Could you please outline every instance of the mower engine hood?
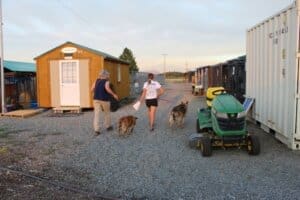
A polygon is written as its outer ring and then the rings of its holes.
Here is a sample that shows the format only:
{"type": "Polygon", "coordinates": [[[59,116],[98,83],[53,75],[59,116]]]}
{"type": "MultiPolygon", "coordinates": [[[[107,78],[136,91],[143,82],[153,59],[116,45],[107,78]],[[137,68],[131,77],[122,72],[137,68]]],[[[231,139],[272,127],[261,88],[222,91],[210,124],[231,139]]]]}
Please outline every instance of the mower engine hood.
{"type": "Polygon", "coordinates": [[[212,103],[212,107],[216,112],[223,113],[239,113],[244,111],[242,104],[234,97],[232,95],[228,94],[221,94],[217,96],[216,96],[213,101],[212,103]]]}

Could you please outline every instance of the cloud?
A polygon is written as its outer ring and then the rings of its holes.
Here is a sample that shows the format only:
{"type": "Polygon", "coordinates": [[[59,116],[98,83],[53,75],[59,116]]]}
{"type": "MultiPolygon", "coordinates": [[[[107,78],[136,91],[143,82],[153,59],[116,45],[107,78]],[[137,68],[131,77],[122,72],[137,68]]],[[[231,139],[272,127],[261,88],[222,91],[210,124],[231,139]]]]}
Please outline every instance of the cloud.
{"type": "Polygon", "coordinates": [[[163,64],[161,54],[166,52],[170,68],[183,71],[186,67],[187,61],[191,67],[217,62],[235,56],[245,54],[246,29],[251,27],[259,22],[291,4],[293,0],[267,0],[263,1],[255,0],[250,1],[246,0],[154,0],[150,1],[132,0],[87,0],[83,2],[79,0],[54,0],[50,1],[30,0],[12,0],[3,2],[4,36],[5,56],[9,59],[29,61],[34,57],[66,41],[71,41],[118,56],[120,55],[125,46],[131,49],[136,57],[140,69],[162,68],[163,64]]]}

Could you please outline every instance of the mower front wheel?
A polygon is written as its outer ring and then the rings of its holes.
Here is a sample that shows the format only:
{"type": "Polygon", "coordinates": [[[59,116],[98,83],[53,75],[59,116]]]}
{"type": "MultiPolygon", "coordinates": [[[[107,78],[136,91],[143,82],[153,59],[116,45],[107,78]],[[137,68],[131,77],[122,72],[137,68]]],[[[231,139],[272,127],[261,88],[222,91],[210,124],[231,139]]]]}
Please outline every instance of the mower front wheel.
{"type": "Polygon", "coordinates": [[[260,152],[260,145],[259,138],[255,135],[249,135],[247,139],[247,146],[248,154],[251,155],[258,155],[260,152]]]}
{"type": "Polygon", "coordinates": [[[203,133],[208,131],[208,128],[204,128],[202,129],[200,128],[200,124],[199,119],[197,119],[196,124],[196,129],[197,133],[203,133]]]}
{"type": "Polygon", "coordinates": [[[201,138],[200,145],[200,149],[203,157],[208,157],[212,155],[212,150],[211,139],[208,137],[205,136],[201,138]]]}
{"type": "Polygon", "coordinates": [[[196,129],[197,133],[201,133],[200,125],[199,120],[200,119],[197,119],[196,124],[196,129]]]}

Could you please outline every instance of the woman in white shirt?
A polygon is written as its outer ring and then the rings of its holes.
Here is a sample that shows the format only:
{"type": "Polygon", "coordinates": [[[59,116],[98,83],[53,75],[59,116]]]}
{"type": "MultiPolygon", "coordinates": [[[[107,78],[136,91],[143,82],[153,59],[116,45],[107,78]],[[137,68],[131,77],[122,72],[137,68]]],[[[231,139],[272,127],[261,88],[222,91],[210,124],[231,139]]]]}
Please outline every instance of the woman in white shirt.
{"type": "Polygon", "coordinates": [[[149,73],[148,76],[148,81],[144,83],[143,90],[140,100],[141,101],[145,99],[145,102],[148,109],[148,113],[149,121],[150,131],[153,131],[154,129],[154,124],[156,111],[158,104],[158,97],[162,95],[164,91],[159,82],[152,80],[154,79],[154,75],[151,73],[149,73]]]}

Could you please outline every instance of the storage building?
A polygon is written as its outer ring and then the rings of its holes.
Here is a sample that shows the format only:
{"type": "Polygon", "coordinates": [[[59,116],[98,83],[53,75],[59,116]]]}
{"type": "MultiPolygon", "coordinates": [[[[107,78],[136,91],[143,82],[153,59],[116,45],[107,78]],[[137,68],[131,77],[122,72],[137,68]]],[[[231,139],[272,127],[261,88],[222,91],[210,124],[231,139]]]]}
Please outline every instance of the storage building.
{"type": "Polygon", "coordinates": [[[37,69],[37,100],[39,106],[48,108],[53,107],[58,107],[71,106],[83,108],[93,108],[91,86],[98,77],[99,73],[103,68],[110,72],[110,82],[120,99],[128,97],[130,93],[130,86],[129,63],[103,52],[96,50],[71,42],[67,42],[46,52],[35,58],[37,69]]]}

